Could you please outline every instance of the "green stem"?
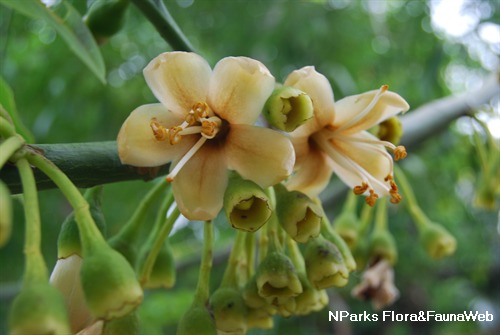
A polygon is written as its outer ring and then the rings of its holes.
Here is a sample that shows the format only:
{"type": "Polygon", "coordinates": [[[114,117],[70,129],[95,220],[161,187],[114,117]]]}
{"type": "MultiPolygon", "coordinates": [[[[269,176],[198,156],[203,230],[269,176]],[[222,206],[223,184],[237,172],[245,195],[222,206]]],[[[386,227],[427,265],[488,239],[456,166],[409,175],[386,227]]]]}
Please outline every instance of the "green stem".
{"type": "Polygon", "coordinates": [[[387,201],[383,201],[385,200],[384,198],[382,201],[378,201],[376,206],[375,227],[374,229],[377,231],[383,231],[387,229],[387,220],[388,222],[387,213],[387,201]]]}
{"type": "Polygon", "coordinates": [[[209,298],[209,294],[210,274],[212,266],[213,246],[213,223],[210,221],[206,221],[204,224],[204,241],[202,258],[200,267],[199,276],[194,299],[193,305],[205,306],[209,298]]]}
{"type": "Polygon", "coordinates": [[[351,191],[350,192],[346,192],[348,193],[342,210],[342,213],[355,213],[358,197],[358,196],[351,191]]]}
{"type": "Polygon", "coordinates": [[[373,209],[370,205],[364,204],[361,211],[360,220],[361,223],[358,229],[358,231],[360,235],[361,236],[367,233],[371,223],[373,213],[373,209]]]}
{"type": "Polygon", "coordinates": [[[142,0],[131,0],[134,4],[154,26],[165,41],[175,50],[194,52],[195,51],[188,39],[183,33],[161,0],[160,1],[142,0]]]}
{"type": "Polygon", "coordinates": [[[48,281],[48,274],[46,265],[41,252],[41,224],[39,206],[35,179],[29,163],[25,158],[21,158],[16,163],[22,181],[24,194],[24,208],[26,224],[24,253],[26,257],[24,280],[23,285],[25,286],[31,283],[38,283],[48,281]]]}
{"type": "Polygon", "coordinates": [[[134,212],[131,218],[127,222],[113,238],[118,238],[127,243],[131,244],[137,238],[139,231],[142,226],[144,222],[145,217],[155,200],[159,197],[162,192],[164,192],[169,184],[165,182],[163,178],[152,188],[150,190],[142,200],[134,212]]]}
{"type": "MultiPolygon", "coordinates": [[[[165,221],[165,216],[158,216],[161,221],[157,221],[153,230],[157,232],[156,236],[151,235],[155,239],[149,252],[144,264],[140,277],[140,281],[143,285],[148,282],[155,263],[158,256],[165,240],[168,236],[174,224],[180,215],[180,212],[176,206],[165,221]]],[[[167,203],[166,210],[162,211],[165,215],[173,201],[173,196],[171,202],[167,198],[167,203]]]]}
{"type": "Polygon", "coordinates": [[[10,159],[13,154],[23,146],[25,142],[21,137],[17,136],[12,136],[8,138],[5,141],[0,144],[0,169],[3,167],[6,162],[10,159]]]}
{"type": "Polygon", "coordinates": [[[79,230],[84,256],[94,246],[106,244],[104,238],[97,227],[92,217],[89,209],[89,205],[83,196],[69,178],[50,161],[38,153],[32,152],[27,152],[28,161],[48,176],[57,186],[62,192],[74,209],[75,217],[79,230]]]}
{"type": "Polygon", "coordinates": [[[3,117],[0,117],[0,137],[8,138],[16,135],[16,132],[14,127],[10,124],[8,120],[3,117]]]}
{"type": "Polygon", "coordinates": [[[244,281],[245,282],[252,277],[255,271],[255,239],[256,233],[254,232],[250,232],[245,235],[246,236],[245,241],[245,251],[247,259],[247,266],[246,277],[244,281]]]}
{"type": "Polygon", "coordinates": [[[304,273],[306,272],[305,263],[304,259],[299,249],[297,242],[293,240],[289,235],[287,239],[288,252],[291,260],[295,267],[298,273],[304,273]]]}
{"type": "Polygon", "coordinates": [[[237,280],[237,270],[240,263],[242,254],[245,250],[245,234],[241,231],[237,231],[236,239],[234,243],[228,260],[226,269],[220,286],[223,287],[233,287],[237,288],[238,283],[237,280]]]}

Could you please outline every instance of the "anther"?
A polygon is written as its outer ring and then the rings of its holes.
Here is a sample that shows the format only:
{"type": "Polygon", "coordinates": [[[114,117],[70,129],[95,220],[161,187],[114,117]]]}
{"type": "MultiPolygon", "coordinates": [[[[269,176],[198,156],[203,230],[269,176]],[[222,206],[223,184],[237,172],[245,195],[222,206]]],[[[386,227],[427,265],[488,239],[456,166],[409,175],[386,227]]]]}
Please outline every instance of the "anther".
{"type": "Polygon", "coordinates": [[[202,136],[206,137],[206,138],[210,139],[214,138],[217,133],[218,133],[220,124],[221,123],[219,118],[215,117],[211,117],[211,118],[204,120],[202,120],[201,131],[202,136]]]}
{"type": "Polygon", "coordinates": [[[370,195],[365,198],[365,202],[370,206],[373,207],[375,204],[378,198],[378,194],[372,189],[369,190],[370,194],[370,195]]]}
{"type": "Polygon", "coordinates": [[[169,143],[173,145],[178,143],[181,141],[182,137],[179,133],[180,132],[184,129],[183,128],[179,126],[177,126],[169,129],[168,133],[169,137],[169,143]]]}
{"type": "Polygon", "coordinates": [[[169,135],[169,131],[159,123],[159,122],[156,118],[152,118],[150,122],[150,126],[152,130],[154,136],[156,140],[161,141],[162,141],[166,140],[169,135]]]}
{"type": "Polygon", "coordinates": [[[366,192],[367,189],[368,191],[368,184],[364,182],[362,182],[362,184],[358,186],[355,186],[353,190],[354,194],[359,195],[360,195],[366,192]]]}
{"type": "Polygon", "coordinates": [[[200,119],[209,117],[209,106],[204,102],[197,102],[199,103],[194,104],[192,108],[192,109],[194,112],[196,120],[199,121],[200,119]]]}
{"type": "Polygon", "coordinates": [[[397,161],[401,159],[404,159],[407,155],[407,153],[405,147],[400,145],[401,146],[397,146],[394,150],[394,159],[397,161]]]}

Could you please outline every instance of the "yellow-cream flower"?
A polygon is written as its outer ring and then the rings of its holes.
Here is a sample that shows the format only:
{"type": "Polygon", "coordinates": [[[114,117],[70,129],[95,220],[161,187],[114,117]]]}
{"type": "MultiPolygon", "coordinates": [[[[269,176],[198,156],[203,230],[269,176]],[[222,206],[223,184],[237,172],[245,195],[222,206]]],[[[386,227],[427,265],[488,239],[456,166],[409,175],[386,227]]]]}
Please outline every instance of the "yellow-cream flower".
{"type": "Polygon", "coordinates": [[[308,66],[293,72],[289,75],[284,84],[298,89],[308,94],[313,99],[314,117],[290,134],[297,158],[294,175],[289,179],[287,185],[289,189],[301,191],[314,198],[326,187],[333,171],[358,194],[367,194],[366,202],[373,206],[379,196],[391,195],[391,201],[396,204],[401,198],[393,178],[393,159],[385,149],[388,148],[394,150],[394,159],[398,160],[407,156],[404,147],[380,140],[366,130],[394,115],[408,110],[409,106],[405,100],[395,93],[388,91],[388,86],[384,85],[380,89],[353,96],[334,102],[334,96],[329,81],[312,67],[308,66]]]}
{"type": "Polygon", "coordinates": [[[274,88],[275,80],[266,67],[258,61],[243,57],[228,57],[220,60],[212,71],[208,63],[197,54],[182,52],[166,52],[153,59],[144,70],[146,81],[160,103],[141,106],[134,110],[123,125],[117,138],[119,154],[122,163],[140,167],[153,167],[172,162],[167,180],[173,182],[173,190],[177,204],[183,215],[192,220],[206,220],[214,218],[222,207],[223,197],[228,181],[228,169],[237,171],[243,178],[251,180],[263,187],[268,187],[285,179],[292,172],[295,156],[290,140],[282,134],[272,130],[253,126],[274,88]]]}

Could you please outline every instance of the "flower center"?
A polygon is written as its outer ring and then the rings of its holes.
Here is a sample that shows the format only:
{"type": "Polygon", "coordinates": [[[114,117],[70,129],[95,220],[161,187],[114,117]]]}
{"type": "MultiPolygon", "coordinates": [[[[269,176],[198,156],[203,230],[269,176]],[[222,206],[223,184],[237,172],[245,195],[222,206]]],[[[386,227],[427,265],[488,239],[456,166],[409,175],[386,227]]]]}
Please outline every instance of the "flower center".
{"type": "Polygon", "coordinates": [[[181,141],[183,136],[197,134],[202,135],[198,140],[178,162],[167,176],[166,178],[169,182],[173,181],[175,177],[181,169],[194,155],[203,145],[207,140],[212,139],[219,133],[222,123],[222,119],[214,115],[209,106],[204,102],[197,102],[187,114],[184,121],[180,125],[169,128],[162,126],[156,118],[151,119],[150,126],[154,136],[159,141],[163,141],[168,140],[171,145],[175,145],[181,141]]]}

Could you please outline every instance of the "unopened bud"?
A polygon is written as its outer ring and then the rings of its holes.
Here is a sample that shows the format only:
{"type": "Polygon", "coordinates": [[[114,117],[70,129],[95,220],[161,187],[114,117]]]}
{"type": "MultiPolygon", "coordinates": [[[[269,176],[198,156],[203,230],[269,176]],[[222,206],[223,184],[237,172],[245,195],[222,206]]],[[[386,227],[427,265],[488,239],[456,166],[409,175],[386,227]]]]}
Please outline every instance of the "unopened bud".
{"type": "Polygon", "coordinates": [[[341,287],[346,285],[348,281],[349,272],[342,256],[337,246],[329,241],[320,236],[308,242],[304,254],[307,276],[316,289],[323,289],[334,286],[341,287]]]}
{"type": "Polygon", "coordinates": [[[279,222],[285,231],[297,242],[304,243],[310,239],[319,235],[321,228],[322,212],[318,205],[303,193],[296,191],[288,191],[283,185],[279,184],[275,186],[275,189],[277,202],[276,211],[279,222]]]}
{"type": "Polygon", "coordinates": [[[210,309],[214,317],[217,330],[221,333],[229,335],[246,334],[247,328],[246,321],[247,307],[241,293],[234,288],[226,287],[221,287],[214,292],[210,298],[209,303],[210,309]]]}
{"type": "Polygon", "coordinates": [[[274,90],[273,94],[268,99],[263,110],[263,114],[271,125],[279,129],[287,132],[291,132],[304,123],[309,119],[313,117],[313,108],[311,98],[305,93],[292,87],[283,86],[274,90]]]}
{"type": "Polygon", "coordinates": [[[260,311],[264,313],[269,316],[270,316],[276,313],[276,308],[268,303],[266,299],[260,295],[257,285],[256,276],[252,276],[246,284],[243,291],[243,297],[247,306],[251,309],[255,309],[260,311]]]}
{"type": "Polygon", "coordinates": [[[274,251],[269,253],[268,253],[257,269],[256,280],[259,295],[264,298],[270,303],[277,305],[284,303],[291,297],[296,296],[302,292],[302,287],[294,267],[290,259],[285,254],[274,251]]]}
{"type": "Polygon", "coordinates": [[[12,225],[12,202],[10,192],[5,184],[0,180],[0,248],[4,246],[9,240],[11,235],[12,225]]]}
{"type": "Polygon", "coordinates": [[[197,305],[191,307],[183,316],[179,322],[178,327],[176,334],[179,335],[217,335],[217,331],[215,323],[208,310],[203,306],[197,305]]]}
{"type": "Polygon", "coordinates": [[[224,209],[229,222],[235,228],[245,231],[252,232],[256,231],[268,221],[272,212],[268,197],[261,187],[252,181],[241,178],[238,174],[234,173],[231,177],[224,196],[224,209]]]}
{"type": "Polygon", "coordinates": [[[328,302],[328,296],[324,290],[319,290],[315,289],[308,279],[305,274],[299,274],[299,278],[301,282],[304,291],[295,298],[296,304],[295,315],[307,315],[313,311],[317,311],[323,308],[328,302]]]}
{"type": "Polygon", "coordinates": [[[390,142],[397,146],[403,134],[403,128],[401,122],[397,116],[393,116],[380,123],[378,126],[377,137],[384,141],[390,142]]]}
{"type": "Polygon", "coordinates": [[[9,334],[14,335],[39,334],[71,334],[68,318],[63,299],[59,291],[48,283],[38,283],[25,286],[14,300],[9,312],[9,334]]]}
{"type": "MultiPolygon", "coordinates": [[[[153,267],[149,276],[147,282],[143,283],[144,287],[150,289],[163,287],[166,288],[170,288],[174,286],[176,278],[176,274],[175,263],[171,248],[168,242],[164,241],[155,261],[153,267]]],[[[141,263],[142,267],[147,257],[147,254],[143,254],[141,263]]],[[[141,273],[143,269],[139,269],[139,273],[141,273]]],[[[149,254],[150,249],[148,249],[149,254]]]]}
{"type": "Polygon", "coordinates": [[[120,317],[126,315],[131,312],[142,302],[143,296],[143,292],[134,272],[127,260],[119,253],[111,248],[107,245],[98,245],[93,248],[85,255],[82,266],[81,275],[82,283],[86,302],[95,318],[107,320],[120,317]]]}
{"type": "Polygon", "coordinates": [[[247,314],[247,329],[271,329],[274,327],[273,318],[270,314],[265,311],[261,309],[255,308],[249,308],[247,314]]]}
{"type": "Polygon", "coordinates": [[[430,222],[425,226],[423,228],[420,235],[420,242],[424,247],[426,251],[431,257],[435,259],[439,259],[450,255],[454,253],[456,249],[456,239],[442,226],[434,222],[430,222]]]}
{"type": "Polygon", "coordinates": [[[99,0],[93,2],[84,18],[85,22],[96,39],[99,43],[103,43],[110,37],[120,31],[124,24],[126,16],[126,11],[130,0],[99,0]]]}
{"type": "Polygon", "coordinates": [[[395,264],[397,260],[398,254],[396,243],[392,234],[387,230],[376,230],[371,238],[370,247],[370,258],[379,260],[384,259],[388,261],[391,265],[395,264]]]}
{"type": "Polygon", "coordinates": [[[335,219],[334,224],[334,229],[342,238],[349,247],[349,248],[353,248],[356,244],[358,240],[359,234],[358,229],[359,223],[359,219],[357,218],[355,213],[349,212],[343,212],[335,219]]]}
{"type": "Polygon", "coordinates": [[[115,319],[107,321],[104,324],[102,332],[102,335],[134,335],[139,334],[139,321],[136,313],[133,312],[125,316],[115,319]]]}

